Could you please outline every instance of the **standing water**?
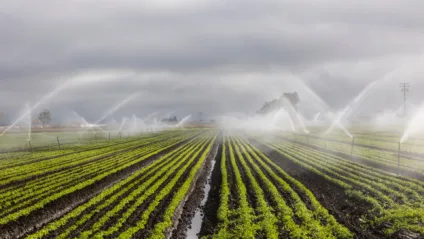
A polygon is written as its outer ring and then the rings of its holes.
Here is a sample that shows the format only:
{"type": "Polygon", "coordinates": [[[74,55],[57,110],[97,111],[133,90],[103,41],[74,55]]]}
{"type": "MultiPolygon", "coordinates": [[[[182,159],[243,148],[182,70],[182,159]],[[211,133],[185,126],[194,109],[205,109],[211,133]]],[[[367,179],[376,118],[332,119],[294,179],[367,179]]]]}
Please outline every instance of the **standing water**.
{"type": "Polygon", "coordinates": [[[204,196],[201,202],[200,207],[196,209],[195,215],[192,220],[191,225],[188,229],[187,232],[187,238],[198,238],[197,234],[200,232],[203,220],[203,216],[202,209],[206,203],[208,198],[211,187],[210,183],[211,176],[216,162],[214,158],[211,162],[211,169],[208,175],[207,179],[207,183],[205,186],[204,192],[204,196]]]}

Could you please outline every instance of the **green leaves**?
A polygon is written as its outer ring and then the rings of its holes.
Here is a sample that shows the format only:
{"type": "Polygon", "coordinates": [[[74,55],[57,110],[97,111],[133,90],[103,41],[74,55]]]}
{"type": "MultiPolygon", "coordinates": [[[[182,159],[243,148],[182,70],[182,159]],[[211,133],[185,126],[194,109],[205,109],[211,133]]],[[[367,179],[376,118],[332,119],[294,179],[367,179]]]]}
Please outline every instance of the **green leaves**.
{"type": "Polygon", "coordinates": [[[371,207],[371,210],[362,217],[370,220],[363,220],[360,226],[374,227],[378,228],[383,222],[391,227],[383,230],[388,236],[401,229],[406,229],[416,232],[422,233],[422,226],[424,223],[424,185],[422,182],[406,177],[395,176],[377,168],[373,168],[360,164],[351,161],[332,154],[289,142],[290,141],[272,140],[263,140],[262,142],[290,160],[327,180],[339,186],[345,190],[345,194],[354,201],[360,201],[371,207]]]}

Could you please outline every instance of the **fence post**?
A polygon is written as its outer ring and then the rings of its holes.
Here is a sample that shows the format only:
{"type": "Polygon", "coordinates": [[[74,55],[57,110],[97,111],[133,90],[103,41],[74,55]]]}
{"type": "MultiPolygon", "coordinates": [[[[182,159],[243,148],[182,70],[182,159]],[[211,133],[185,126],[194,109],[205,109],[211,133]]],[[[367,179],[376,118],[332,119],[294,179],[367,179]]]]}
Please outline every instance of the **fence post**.
{"type": "Polygon", "coordinates": [[[59,137],[57,137],[57,143],[60,150],[61,148],[59,137]]]}

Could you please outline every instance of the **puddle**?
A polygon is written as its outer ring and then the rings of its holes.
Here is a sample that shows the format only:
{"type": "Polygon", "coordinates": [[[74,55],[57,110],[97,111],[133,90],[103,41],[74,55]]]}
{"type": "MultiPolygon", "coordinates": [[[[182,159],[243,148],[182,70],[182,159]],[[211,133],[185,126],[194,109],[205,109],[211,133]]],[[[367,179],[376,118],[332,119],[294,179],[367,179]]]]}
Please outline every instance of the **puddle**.
{"type": "Polygon", "coordinates": [[[202,225],[203,219],[202,209],[206,203],[208,198],[211,187],[210,183],[212,174],[216,161],[212,159],[211,164],[211,169],[207,178],[207,184],[205,185],[204,192],[204,196],[201,202],[200,206],[201,207],[196,209],[195,215],[193,218],[191,223],[191,227],[187,230],[187,238],[190,239],[198,238],[197,234],[199,233],[202,225]]]}

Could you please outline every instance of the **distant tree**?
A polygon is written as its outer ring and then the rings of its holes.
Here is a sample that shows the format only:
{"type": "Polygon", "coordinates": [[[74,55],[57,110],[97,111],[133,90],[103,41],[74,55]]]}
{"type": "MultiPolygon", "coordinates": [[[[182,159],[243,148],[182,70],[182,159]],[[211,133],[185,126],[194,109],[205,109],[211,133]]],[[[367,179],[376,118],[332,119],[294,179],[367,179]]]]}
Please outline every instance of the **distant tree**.
{"type": "Polygon", "coordinates": [[[275,99],[271,101],[265,103],[262,107],[262,108],[257,111],[258,114],[265,114],[276,111],[284,107],[283,98],[287,99],[291,104],[296,111],[297,111],[297,106],[300,101],[300,99],[298,94],[297,92],[289,93],[291,92],[287,93],[283,93],[280,97],[279,99],[275,99]]]}
{"type": "Polygon", "coordinates": [[[46,109],[44,110],[39,114],[38,118],[42,124],[43,128],[46,124],[50,123],[51,119],[51,114],[49,110],[46,109]]]}
{"type": "Polygon", "coordinates": [[[300,100],[299,96],[297,92],[292,92],[294,93],[284,93],[283,96],[284,97],[289,100],[290,103],[292,104],[293,108],[297,110],[297,106],[300,101],[300,100]]]}

